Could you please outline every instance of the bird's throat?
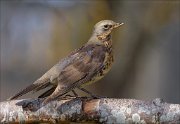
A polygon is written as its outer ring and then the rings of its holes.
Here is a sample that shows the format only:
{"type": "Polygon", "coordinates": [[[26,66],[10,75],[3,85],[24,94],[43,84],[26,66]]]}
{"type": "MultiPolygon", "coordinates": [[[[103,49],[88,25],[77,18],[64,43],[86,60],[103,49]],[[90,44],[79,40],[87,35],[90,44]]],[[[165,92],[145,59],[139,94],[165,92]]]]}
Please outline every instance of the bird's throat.
{"type": "Polygon", "coordinates": [[[112,39],[110,34],[106,35],[93,35],[90,39],[87,44],[95,44],[93,43],[98,44],[104,45],[108,48],[111,48],[112,46],[112,39]]]}
{"type": "Polygon", "coordinates": [[[107,35],[103,37],[101,36],[102,37],[98,36],[100,37],[97,36],[100,41],[101,42],[108,48],[112,47],[112,43],[111,36],[110,34],[108,35],[107,35]]]}

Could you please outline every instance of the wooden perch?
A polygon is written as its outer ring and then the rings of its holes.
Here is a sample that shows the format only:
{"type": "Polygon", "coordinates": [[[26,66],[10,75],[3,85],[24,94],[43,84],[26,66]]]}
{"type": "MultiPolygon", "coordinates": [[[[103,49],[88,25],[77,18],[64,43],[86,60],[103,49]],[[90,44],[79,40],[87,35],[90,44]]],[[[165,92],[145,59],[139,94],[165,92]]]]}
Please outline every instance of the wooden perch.
{"type": "Polygon", "coordinates": [[[51,123],[62,123],[79,122],[109,123],[180,123],[180,104],[171,104],[163,102],[164,101],[160,99],[156,99],[152,101],[143,101],[131,99],[120,99],[104,98],[100,99],[80,98],[76,98],[72,99],[56,101],[53,101],[48,104],[44,106],[41,106],[42,100],[40,99],[27,99],[21,100],[5,101],[0,103],[0,123],[32,123],[36,122],[51,123]]]}

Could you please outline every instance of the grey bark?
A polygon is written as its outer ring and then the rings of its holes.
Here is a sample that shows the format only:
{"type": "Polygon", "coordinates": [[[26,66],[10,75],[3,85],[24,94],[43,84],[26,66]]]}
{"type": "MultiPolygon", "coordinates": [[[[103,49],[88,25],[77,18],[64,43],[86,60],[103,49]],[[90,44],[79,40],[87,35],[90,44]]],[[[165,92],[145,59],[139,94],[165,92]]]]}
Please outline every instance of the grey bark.
{"type": "Polygon", "coordinates": [[[55,101],[53,101],[44,106],[41,105],[43,99],[27,99],[19,100],[5,101],[0,103],[0,123],[32,123],[36,122],[49,123],[63,123],[61,122],[68,123],[72,122],[105,123],[180,123],[180,104],[170,104],[165,102],[161,99],[158,98],[154,100],[150,101],[143,101],[131,99],[122,99],[104,98],[100,99],[80,98],[73,98],[75,99],[70,99],[55,101]]]}

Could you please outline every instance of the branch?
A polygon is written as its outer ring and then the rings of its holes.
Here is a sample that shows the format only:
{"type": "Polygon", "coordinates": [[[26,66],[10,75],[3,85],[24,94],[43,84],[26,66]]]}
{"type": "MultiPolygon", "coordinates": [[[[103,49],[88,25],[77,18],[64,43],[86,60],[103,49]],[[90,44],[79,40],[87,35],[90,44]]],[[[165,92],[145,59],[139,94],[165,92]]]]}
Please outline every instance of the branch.
{"type": "Polygon", "coordinates": [[[171,104],[163,102],[164,101],[160,99],[156,99],[152,101],[143,101],[131,99],[116,99],[104,98],[100,99],[78,98],[63,100],[57,101],[53,101],[48,104],[41,107],[42,99],[27,99],[21,100],[5,101],[0,103],[0,123],[31,123],[35,122],[52,123],[59,123],[63,122],[67,123],[74,122],[83,122],[106,123],[164,123],[180,123],[180,104],[171,104]]]}

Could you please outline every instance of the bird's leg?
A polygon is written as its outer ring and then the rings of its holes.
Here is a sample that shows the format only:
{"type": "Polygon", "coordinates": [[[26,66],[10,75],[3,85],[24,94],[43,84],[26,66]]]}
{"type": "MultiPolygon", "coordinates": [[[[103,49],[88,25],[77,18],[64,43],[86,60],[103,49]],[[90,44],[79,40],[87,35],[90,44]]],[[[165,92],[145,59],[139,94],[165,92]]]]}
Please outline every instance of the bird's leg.
{"type": "Polygon", "coordinates": [[[97,99],[100,98],[104,98],[99,96],[98,96],[85,89],[81,87],[77,87],[78,89],[88,94],[92,97],[97,99]]]}

